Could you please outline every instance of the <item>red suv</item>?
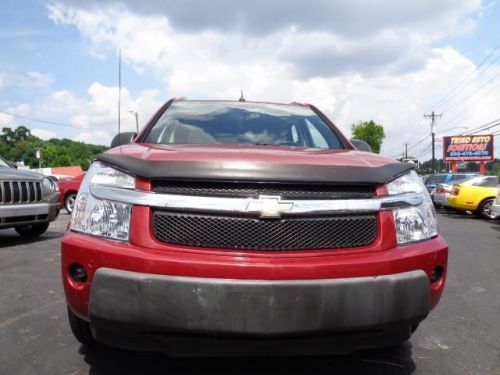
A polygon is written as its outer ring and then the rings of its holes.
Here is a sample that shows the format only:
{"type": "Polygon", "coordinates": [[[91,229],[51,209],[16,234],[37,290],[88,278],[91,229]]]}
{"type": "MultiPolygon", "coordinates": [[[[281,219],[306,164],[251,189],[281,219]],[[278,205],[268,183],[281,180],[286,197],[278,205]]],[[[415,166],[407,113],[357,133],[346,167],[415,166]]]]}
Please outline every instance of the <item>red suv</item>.
{"type": "Polygon", "coordinates": [[[62,272],[71,328],[79,341],[88,345],[100,343],[126,348],[168,351],[171,355],[284,354],[313,354],[346,353],[357,349],[392,345],[405,341],[438,302],[445,286],[448,247],[438,233],[436,217],[428,192],[411,165],[355,149],[358,142],[347,140],[325,115],[312,105],[247,102],[170,100],[157,113],[139,135],[123,133],[114,138],[111,151],[98,155],[80,186],[69,228],[62,242],[62,272]]]}

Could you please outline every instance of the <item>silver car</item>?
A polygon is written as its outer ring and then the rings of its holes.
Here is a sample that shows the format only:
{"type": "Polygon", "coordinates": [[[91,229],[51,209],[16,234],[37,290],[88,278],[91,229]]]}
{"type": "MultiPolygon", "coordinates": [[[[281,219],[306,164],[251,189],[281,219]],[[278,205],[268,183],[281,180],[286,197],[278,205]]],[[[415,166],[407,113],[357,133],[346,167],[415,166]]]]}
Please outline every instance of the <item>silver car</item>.
{"type": "Polygon", "coordinates": [[[59,213],[59,194],[57,186],[52,180],[37,173],[13,168],[11,164],[0,156],[0,229],[14,228],[18,234],[24,237],[35,237],[44,233],[48,228],[50,222],[56,219],[59,213]]]}

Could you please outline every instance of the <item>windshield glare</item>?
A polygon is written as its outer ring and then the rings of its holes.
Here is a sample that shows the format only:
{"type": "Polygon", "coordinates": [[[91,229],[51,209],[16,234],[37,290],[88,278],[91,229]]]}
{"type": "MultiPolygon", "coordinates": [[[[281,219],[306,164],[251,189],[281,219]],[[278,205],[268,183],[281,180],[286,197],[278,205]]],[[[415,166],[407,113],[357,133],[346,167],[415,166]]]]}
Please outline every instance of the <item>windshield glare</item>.
{"type": "Polygon", "coordinates": [[[167,109],[153,126],[144,140],[145,143],[164,144],[211,144],[277,146],[299,147],[329,149],[339,149],[344,148],[341,142],[332,129],[315,113],[309,108],[297,105],[290,105],[220,102],[175,102],[167,109]]]}
{"type": "Polygon", "coordinates": [[[0,157],[0,167],[10,168],[10,165],[0,157]]]}

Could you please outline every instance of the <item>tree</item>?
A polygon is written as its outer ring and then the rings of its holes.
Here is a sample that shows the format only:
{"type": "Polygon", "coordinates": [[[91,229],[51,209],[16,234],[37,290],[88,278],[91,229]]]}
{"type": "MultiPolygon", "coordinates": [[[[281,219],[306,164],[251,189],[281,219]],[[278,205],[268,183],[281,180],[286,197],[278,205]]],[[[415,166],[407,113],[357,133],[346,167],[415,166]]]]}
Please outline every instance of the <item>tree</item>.
{"type": "Polygon", "coordinates": [[[49,167],[79,165],[85,170],[88,168],[95,155],[105,151],[108,147],[97,145],[91,145],[66,139],[52,139],[45,141],[31,134],[29,130],[22,125],[15,129],[4,127],[0,133],[0,154],[7,159],[13,161],[23,160],[25,164],[31,167],[37,168],[39,162],[35,155],[35,149],[42,149],[43,165],[49,167]]]}
{"type": "Polygon", "coordinates": [[[372,120],[365,122],[358,122],[357,124],[353,124],[351,129],[353,138],[365,141],[371,146],[373,152],[378,154],[380,151],[382,143],[385,137],[384,129],[382,125],[376,123],[372,120]]]}

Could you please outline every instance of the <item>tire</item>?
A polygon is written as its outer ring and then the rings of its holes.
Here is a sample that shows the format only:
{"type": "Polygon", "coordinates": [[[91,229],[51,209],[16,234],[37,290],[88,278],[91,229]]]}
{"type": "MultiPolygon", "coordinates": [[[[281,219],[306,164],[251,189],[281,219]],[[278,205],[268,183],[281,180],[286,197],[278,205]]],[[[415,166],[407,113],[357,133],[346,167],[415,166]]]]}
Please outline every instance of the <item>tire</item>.
{"type": "Polygon", "coordinates": [[[68,318],[70,326],[72,332],[75,337],[81,344],[89,346],[96,346],[97,344],[93,337],[91,333],[90,325],[87,321],[83,320],[78,317],[71,311],[69,307],[67,308],[68,314],[68,318]]]}
{"type": "Polygon", "coordinates": [[[42,224],[33,224],[21,226],[18,226],[14,228],[19,235],[24,238],[32,238],[37,237],[41,235],[46,232],[49,226],[49,223],[44,223],[42,224]]]}
{"type": "Polygon", "coordinates": [[[492,206],[494,199],[495,198],[487,198],[481,202],[478,208],[477,213],[480,217],[490,220],[492,220],[496,217],[492,214],[492,206]]]}
{"type": "Polygon", "coordinates": [[[73,210],[74,205],[77,195],[76,193],[70,193],[66,195],[64,202],[65,208],[69,215],[70,214],[71,214],[73,210]]]}

